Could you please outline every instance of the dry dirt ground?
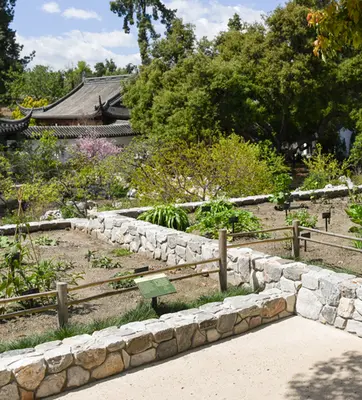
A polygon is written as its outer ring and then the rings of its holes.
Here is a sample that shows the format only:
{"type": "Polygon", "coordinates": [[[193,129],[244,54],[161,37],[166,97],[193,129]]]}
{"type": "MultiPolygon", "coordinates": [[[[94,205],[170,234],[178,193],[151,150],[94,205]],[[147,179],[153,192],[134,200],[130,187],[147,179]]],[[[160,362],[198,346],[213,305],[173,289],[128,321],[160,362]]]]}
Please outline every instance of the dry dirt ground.
{"type": "MultiPolygon", "coordinates": [[[[355,274],[362,275],[362,253],[355,252],[318,244],[310,243],[307,244],[307,251],[304,251],[304,241],[301,246],[301,250],[300,255],[301,261],[334,269],[337,271],[346,270],[355,274]]],[[[327,229],[330,232],[351,236],[355,235],[348,230],[356,224],[352,224],[345,211],[348,204],[348,198],[339,198],[337,199],[295,202],[292,203],[292,212],[297,210],[305,206],[310,214],[318,216],[317,229],[325,231],[325,222],[322,218],[322,212],[331,211],[331,222],[327,229]]],[[[260,205],[243,207],[243,209],[252,211],[256,216],[260,218],[265,229],[269,228],[285,226],[285,211],[275,211],[273,203],[265,203],[260,205]]],[[[241,238],[234,243],[250,242],[249,248],[269,254],[287,258],[291,258],[291,241],[283,242],[259,244],[252,245],[252,242],[259,239],[253,239],[241,238]]],[[[311,238],[315,240],[353,247],[353,242],[348,240],[312,233],[311,238]]],[[[277,237],[290,236],[288,231],[283,231],[270,234],[272,238],[277,237]]]]}
{"type": "MultiPolygon", "coordinates": [[[[84,273],[84,279],[78,281],[80,285],[92,282],[109,279],[116,273],[122,271],[132,271],[136,268],[146,266],[155,270],[166,266],[163,262],[146,258],[139,254],[132,254],[128,256],[116,257],[112,252],[116,247],[104,242],[96,240],[85,234],[69,230],[62,231],[40,232],[31,234],[33,240],[40,236],[45,236],[59,241],[58,246],[36,246],[41,259],[47,259],[71,262],[74,267],[68,272],[75,273],[84,273]],[[112,269],[92,268],[85,256],[88,250],[95,251],[98,256],[106,256],[121,264],[120,268],[112,269]]],[[[142,299],[138,291],[134,291],[73,306],[70,310],[70,323],[88,323],[94,320],[118,316],[135,307],[142,299]]],[[[57,327],[56,312],[50,311],[26,317],[20,317],[16,319],[0,321],[0,340],[9,340],[26,336],[29,332],[37,333],[57,327]]],[[[186,301],[193,300],[204,294],[217,290],[219,282],[209,277],[197,277],[190,279],[174,282],[177,293],[160,298],[161,301],[173,301],[177,300],[186,301]]],[[[114,290],[105,284],[100,286],[85,289],[78,292],[75,298],[83,298],[114,290]]],[[[184,275],[193,271],[189,269],[182,269],[169,276],[184,275]]]]}

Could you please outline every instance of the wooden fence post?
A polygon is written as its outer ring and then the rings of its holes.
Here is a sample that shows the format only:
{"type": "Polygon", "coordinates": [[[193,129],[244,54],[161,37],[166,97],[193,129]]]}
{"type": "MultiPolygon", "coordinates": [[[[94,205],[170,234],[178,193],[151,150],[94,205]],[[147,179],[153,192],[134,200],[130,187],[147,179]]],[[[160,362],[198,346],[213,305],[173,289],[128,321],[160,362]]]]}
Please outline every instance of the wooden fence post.
{"type": "Polygon", "coordinates": [[[58,325],[60,328],[65,326],[68,322],[68,300],[67,296],[68,292],[67,283],[63,282],[57,282],[57,301],[58,309],[57,307],[58,319],[58,325]]]}
{"type": "Polygon", "coordinates": [[[299,258],[300,256],[300,242],[299,238],[298,238],[300,234],[300,230],[299,225],[300,227],[300,221],[298,220],[293,220],[293,237],[292,250],[292,254],[294,258],[299,258]]]}
{"type": "Polygon", "coordinates": [[[219,259],[220,257],[219,266],[219,272],[220,290],[223,292],[227,290],[227,233],[226,229],[222,229],[220,230],[219,231],[219,259]]]}

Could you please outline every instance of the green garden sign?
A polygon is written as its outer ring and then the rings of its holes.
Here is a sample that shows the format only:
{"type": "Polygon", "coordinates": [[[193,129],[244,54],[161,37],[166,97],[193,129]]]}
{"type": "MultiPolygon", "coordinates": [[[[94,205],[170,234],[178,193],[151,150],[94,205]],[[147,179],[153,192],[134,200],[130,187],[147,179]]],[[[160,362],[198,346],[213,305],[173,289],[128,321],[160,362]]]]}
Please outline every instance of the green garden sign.
{"type": "Polygon", "coordinates": [[[152,299],[153,306],[157,304],[157,297],[163,296],[169,294],[176,293],[176,290],[165,274],[157,274],[135,279],[135,282],[144,298],[147,299],[152,299]]]}

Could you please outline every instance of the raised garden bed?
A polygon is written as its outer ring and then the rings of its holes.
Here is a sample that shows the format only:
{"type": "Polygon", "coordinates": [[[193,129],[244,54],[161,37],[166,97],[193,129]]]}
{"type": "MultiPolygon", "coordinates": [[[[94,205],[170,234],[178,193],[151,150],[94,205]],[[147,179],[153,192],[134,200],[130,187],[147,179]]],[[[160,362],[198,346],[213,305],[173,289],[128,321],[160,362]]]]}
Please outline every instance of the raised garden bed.
{"type": "MultiPolygon", "coordinates": [[[[114,250],[121,247],[93,238],[85,233],[67,229],[54,231],[31,233],[32,241],[37,244],[37,239],[46,237],[51,241],[57,241],[57,245],[49,246],[35,245],[39,258],[66,262],[70,267],[67,274],[82,274],[83,278],[77,281],[82,284],[108,279],[118,272],[133,271],[138,267],[149,266],[152,271],[165,266],[163,261],[150,258],[143,254],[132,254],[120,257],[115,256],[114,250]],[[89,252],[94,254],[97,259],[102,261],[107,257],[114,264],[119,264],[115,269],[109,269],[98,267],[94,269],[86,257],[89,252]]],[[[134,291],[107,298],[100,299],[70,307],[70,324],[80,323],[85,324],[94,321],[114,317],[119,317],[127,311],[135,308],[142,299],[138,291],[134,291]]],[[[57,319],[55,310],[42,313],[8,320],[0,321],[0,335],[3,342],[12,339],[22,338],[31,333],[40,333],[57,327],[57,319]]],[[[176,294],[163,297],[161,301],[179,301],[188,302],[216,290],[219,283],[207,277],[200,276],[195,278],[173,283],[177,290],[176,294]]],[[[113,290],[108,284],[89,288],[76,292],[75,299],[87,297],[113,290]]],[[[187,270],[169,272],[171,277],[187,273],[187,270]]]]}

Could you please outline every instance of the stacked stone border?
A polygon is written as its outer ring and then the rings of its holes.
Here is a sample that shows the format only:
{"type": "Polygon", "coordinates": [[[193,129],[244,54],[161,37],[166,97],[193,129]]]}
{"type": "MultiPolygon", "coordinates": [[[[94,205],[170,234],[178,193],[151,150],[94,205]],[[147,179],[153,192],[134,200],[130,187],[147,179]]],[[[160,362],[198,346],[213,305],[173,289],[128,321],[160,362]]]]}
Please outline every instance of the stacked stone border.
{"type": "MultiPolygon", "coordinates": [[[[295,314],[362,336],[362,279],[349,274],[338,273],[303,263],[270,256],[247,248],[228,249],[228,281],[233,284],[260,291],[262,293],[225,299],[223,303],[211,303],[196,309],[165,315],[159,319],[133,323],[96,332],[92,335],[83,335],[40,345],[30,349],[12,351],[0,354],[0,400],[22,400],[47,397],[121,372],[130,368],[165,359],[193,348],[215,342],[221,339],[246,332],[258,326],[295,314]]],[[[117,212],[100,213],[93,219],[77,219],[36,223],[31,224],[31,231],[72,228],[86,233],[97,239],[107,241],[152,258],[165,261],[169,265],[176,265],[218,257],[218,241],[165,228],[124,216],[117,212]]],[[[202,265],[202,269],[215,268],[215,263],[202,265]]]]}
{"type": "MultiPolygon", "coordinates": [[[[362,279],[350,274],[338,273],[315,266],[267,255],[248,248],[228,249],[228,282],[255,291],[277,289],[285,293],[297,294],[296,312],[298,315],[354,333],[362,338],[362,279]]],[[[219,257],[217,241],[140,221],[110,212],[100,213],[94,220],[72,220],[72,228],[83,231],[101,240],[105,240],[128,249],[134,252],[143,253],[148,257],[165,261],[169,265],[176,265],[219,257]]],[[[217,267],[214,262],[200,266],[203,270],[217,267]]]]}
{"type": "Polygon", "coordinates": [[[42,398],[84,385],[122,372],[129,369],[172,357],[183,352],[235,335],[241,334],[260,326],[292,315],[295,310],[296,294],[283,293],[279,290],[274,289],[259,295],[239,296],[225,299],[224,302],[210,303],[199,308],[161,316],[159,320],[155,319],[127,324],[120,327],[115,326],[95,332],[91,335],[81,335],[59,341],[45,343],[29,349],[9,351],[0,355],[0,400],[21,400],[42,398]]]}

